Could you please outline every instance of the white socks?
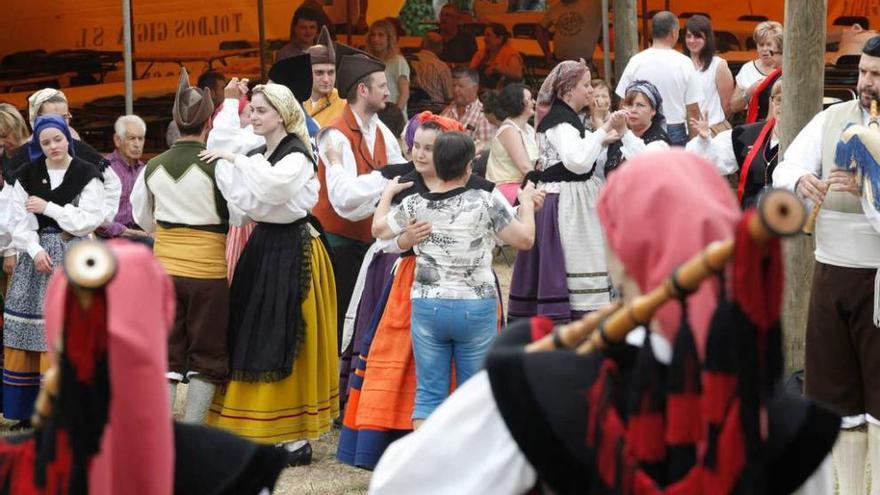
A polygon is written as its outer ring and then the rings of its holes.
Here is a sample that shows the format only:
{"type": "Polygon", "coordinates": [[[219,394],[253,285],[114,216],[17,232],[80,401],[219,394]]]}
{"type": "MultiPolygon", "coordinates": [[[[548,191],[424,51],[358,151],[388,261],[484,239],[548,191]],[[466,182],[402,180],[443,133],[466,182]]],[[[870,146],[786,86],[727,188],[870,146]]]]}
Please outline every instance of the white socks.
{"type": "Polygon", "coordinates": [[[183,422],[188,423],[202,423],[206,417],[212,401],[216,387],[214,384],[199,378],[194,375],[189,381],[187,393],[187,402],[183,422]]]}
{"type": "Polygon", "coordinates": [[[173,415],[176,399],[177,393],[177,389],[178,381],[169,381],[168,385],[169,389],[169,401],[170,409],[173,415]]]}
{"type": "Polygon", "coordinates": [[[880,495],[880,425],[869,423],[868,434],[868,462],[870,463],[871,475],[871,495],[880,495]]]}
{"type": "Polygon", "coordinates": [[[854,429],[842,429],[833,449],[833,458],[838,481],[839,495],[866,495],[866,462],[868,450],[868,435],[864,430],[864,426],[854,429]]]}

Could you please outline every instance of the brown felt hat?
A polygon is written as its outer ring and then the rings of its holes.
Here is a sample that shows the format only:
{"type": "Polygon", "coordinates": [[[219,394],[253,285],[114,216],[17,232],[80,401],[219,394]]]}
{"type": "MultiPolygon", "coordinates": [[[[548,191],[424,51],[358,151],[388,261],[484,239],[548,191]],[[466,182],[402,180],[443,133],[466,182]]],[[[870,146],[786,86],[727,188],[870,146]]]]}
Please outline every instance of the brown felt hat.
{"type": "Polygon", "coordinates": [[[343,54],[337,68],[337,73],[336,86],[341,97],[345,97],[351,89],[360,81],[368,75],[385,70],[385,64],[379,60],[362,51],[343,45],[338,45],[337,48],[342,48],[350,54],[343,54]]]}
{"type": "Polygon", "coordinates": [[[336,64],[336,51],[327,26],[325,24],[322,28],[317,40],[317,44],[311,47],[307,50],[311,58],[311,65],[322,64],[336,64]]]}
{"type": "Polygon", "coordinates": [[[189,76],[185,67],[181,67],[178,89],[176,93],[172,113],[174,122],[180,127],[190,128],[197,127],[205,123],[212,115],[214,111],[214,106],[212,98],[212,91],[208,88],[202,88],[190,87],[189,82],[189,76]]]}

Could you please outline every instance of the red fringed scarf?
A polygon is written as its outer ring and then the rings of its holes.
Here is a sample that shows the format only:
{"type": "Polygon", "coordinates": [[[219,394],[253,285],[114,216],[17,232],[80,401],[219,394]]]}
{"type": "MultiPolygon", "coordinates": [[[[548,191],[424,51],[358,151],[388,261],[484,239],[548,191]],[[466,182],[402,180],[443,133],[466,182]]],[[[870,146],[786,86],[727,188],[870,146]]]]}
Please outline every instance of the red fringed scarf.
{"type": "Polygon", "coordinates": [[[737,197],[741,205],[742,204],[745,188],[750,170],[753,162],[757,155],[765,149],[765,144],[776,123],[775,119],[768,119],[761,131],[757,139],[749,151],[745,159],[741,168],[740,173],[737,190],[737,197]]]}
{"type": "Polygon", "coordinates": [[[66,321],[64,338],[65,344],[64,353],[70,361],[75,372],[78,381],[84,384],[89,384],[93,382],[96,364],[107,353],[106,297],[104,291],[97,291],[93,294],[91,303],[88,308],[83,308],[72,290],[65,302],[66,321]]]}
{"type": "Polygon", "coordinates": [[[747,226],[750,218],[757,214],[754,209],[746,212],[736,231],[734,262],[734,299],[753,323],[764,332],[769,331],[771,327],[779,322],[781,312],[783,283],[783,265],[781,251],[781,244],[778,238],[769,239],[761,245],[755,242],[749,234],[747,226]]]}
{"type": "Polygon", "coordinates": [[[765,77],[759,84],[749,100],[747,114],[745,122],[747,124],[755,123],[759,120],[760,102],[760,95],[765,91],[769,91],[778,78],[782,75],[782,68],[777,68],[765,77]]]}

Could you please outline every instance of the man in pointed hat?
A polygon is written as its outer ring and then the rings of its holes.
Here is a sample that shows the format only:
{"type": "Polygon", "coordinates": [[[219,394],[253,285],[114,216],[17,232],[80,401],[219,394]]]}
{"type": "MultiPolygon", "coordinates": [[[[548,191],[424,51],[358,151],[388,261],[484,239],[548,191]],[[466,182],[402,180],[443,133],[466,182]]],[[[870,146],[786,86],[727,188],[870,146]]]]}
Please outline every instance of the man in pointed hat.
{"type": "Polygon", "coordinates": [[[383,109],[389,96],[388,86],[382,62],[362,52],[344,46],[349,53],[342,55],[336,82],[337,89],[347,100],[340,115],[327,125],[318,142],[319,156],[319,178],[321,185],[319,200],[312,212],[323,225],[334,252],[333,260],[337,291],[339,336],[360,267],[372,240],[371,219],[383,186],[365,181],[356,188],[334,187],[342,176],[362,176],[391,164],[405,163],[396,137],[379,119],[376,113],[383,109]],[[341,159],[328,160],[327,150],[341,150],[341,159]]]}
{"type": "Polygon", "coordinates": [[[214,106],[210,89],[190,87],[186,70],[182,68],[172,114],[182,135],[169,150],[151,159],[135,184],[131,198],[134,219],[146,232],[155,232],[154,253],[174,281],[177,304],[173,330],[168,340],[168,375],[172,408],[178,383],[186,378],[189,383],[184,421],[196,423],[203,421],[217,385],[226,380],[228,357],[227,346],[229,298],[225,252],[229,215],[226,202],[216,184],[214,174],[215,164],[200,160],[199,153],[206,149],[205,143],[214,106]]]}
{"type": "Polygon", "coordinates": [[[302,106],[306,116],[306,124],[309,135],[312,139],[321,128],[305,109],[304,102],[310,99],[312,88],[312,66],[311,57],[308,53],[304,53],[277,61],[273,64],[268,73],[269,82],[273,82],[287,87],[293,94],[298,103],[302,106]]]}
{"type": "Polygon", "coordinates": [[[311,58],[312,84],[311,97],[305,100],[303,104],[306,111],[322,128],[341,115],[346,103],[335,87],[336,79],[336,50],[326,25],[321,31],[317,44],[307,50],[311,58]]]}

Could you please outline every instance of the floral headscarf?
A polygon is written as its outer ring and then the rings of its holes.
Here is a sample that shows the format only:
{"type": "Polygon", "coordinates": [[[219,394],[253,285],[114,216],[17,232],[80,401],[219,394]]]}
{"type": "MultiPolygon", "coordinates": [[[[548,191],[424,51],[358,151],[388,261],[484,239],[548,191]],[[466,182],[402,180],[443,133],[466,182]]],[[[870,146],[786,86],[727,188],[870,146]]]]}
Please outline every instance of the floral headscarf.
{"type": "Polygon", "coordinates": [[[252,94],[262,94],[279,114],[283,120],[285,128],[288,133],[294,134],[304,143],[309,143],[309,133],[306,126],[306,121],[305,114],[300,104],[295,98],[290,89],[285,86],[280,84],[269,83],[254,87],[252,94]]]}

